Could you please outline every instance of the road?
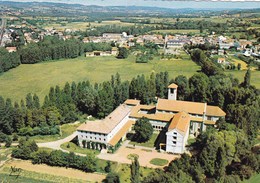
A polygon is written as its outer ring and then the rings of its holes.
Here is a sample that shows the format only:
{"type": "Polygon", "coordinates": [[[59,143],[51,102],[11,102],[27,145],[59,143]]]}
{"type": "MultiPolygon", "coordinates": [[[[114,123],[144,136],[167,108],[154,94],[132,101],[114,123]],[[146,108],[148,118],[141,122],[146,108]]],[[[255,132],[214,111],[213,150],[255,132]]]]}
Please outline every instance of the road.
{"type": "Polygon", "coordinates": [[[69,142],[77,136],[76,132],[74,132],[74,133],[63,139],[57,140],[57,141],[42,143],[37,143],[38,147],[44,147],[53,149],[58,150],[62,150],[60,146],[61,146],[61,144],[68,142],[69,142]]]}
{"type": "Polygon", "coordinates": [[[0,47],[2,43],[2,40],[6,26],[6,19],[2,17],[2,20],[0,34],[0,47]]]}

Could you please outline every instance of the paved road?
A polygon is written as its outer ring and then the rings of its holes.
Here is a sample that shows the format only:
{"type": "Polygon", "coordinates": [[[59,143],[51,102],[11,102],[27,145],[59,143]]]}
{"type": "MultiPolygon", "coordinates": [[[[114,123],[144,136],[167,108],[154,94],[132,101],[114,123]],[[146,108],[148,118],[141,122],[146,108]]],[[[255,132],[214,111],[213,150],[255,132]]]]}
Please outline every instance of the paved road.
{"type": "Polygon", "coordinates": [[[38,147],[44,147],[53,149],[58,150],[62,150],[60,146],[61,146],[61,144],[68,142],[69,142],[77,136],[76,132],[74,132],[74,133],[63,139],[57,140],[57,141],[42,143],[37,143],[38,147]]]}
{"type": "Polygon", "coordinates": [[[4,18],[2,18],[2,21],[0,35],[0,47],[1,45],[1,44],[4,32],[6,24],[6,19],[4,18]]]}

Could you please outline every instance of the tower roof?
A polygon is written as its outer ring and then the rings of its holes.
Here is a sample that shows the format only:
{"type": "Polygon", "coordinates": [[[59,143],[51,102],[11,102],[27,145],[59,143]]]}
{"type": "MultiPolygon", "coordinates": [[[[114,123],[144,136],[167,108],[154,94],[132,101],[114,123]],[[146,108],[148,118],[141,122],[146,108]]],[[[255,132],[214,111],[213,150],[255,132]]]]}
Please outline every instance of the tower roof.
{"type": "Polygon", "coordinates": [[[174,83],[171,84],[167,87],[170,88],[179,88],[177,87],[179,86],[174,83]]]}

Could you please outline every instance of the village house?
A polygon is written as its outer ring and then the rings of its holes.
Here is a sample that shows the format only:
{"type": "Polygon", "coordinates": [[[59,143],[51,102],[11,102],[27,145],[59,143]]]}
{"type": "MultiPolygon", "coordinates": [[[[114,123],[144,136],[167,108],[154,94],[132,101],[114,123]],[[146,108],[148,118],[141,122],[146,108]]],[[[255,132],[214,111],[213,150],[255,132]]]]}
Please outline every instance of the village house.
{"type": "Polygon", "coordinates": [[[15,47],[6,47],[6,49],[9,53],[14,52],[18,51],[17,50],[17,48],[15,47]]]}
{"type": "Polygon", "coordinates": [[[206,103],[183,101],[177,100],[177,89],[178,87],[175,83],[168,86],[168,99],[161,99],[159,98],[156,105],[142,105],[139,100],[129,99],[127,100],[117,108],[109,115],[105,119],[98,121],[88,121],[81,125],[77,130],[78,140],[80,145],[83,146],[82,142],[93,142],[104,148],[113,148],[123,141],[128,133],[137,120],[144,117],[148,119],[155,131],[161,131],[165,133],[166,137],[163,143],[160,144],[160,148],[170,153],[176,153],[180,154],[186,151],[185,147],[189,136],[196,137],[201,131],[205,131],[208,126],[215,126],[217,120],[222,117],[225,117],[225,112],[216,106],[211,106],[206,103]]]}
{"type": "Polygon", "coordinates": [[[87,57],[102,56],[116,56],[118,55],[118,51],[117,47],[114,47],[110,50],[112,51],[100,51],[86,52],[85,56],[87,57]]]}
{"type": "Polygon", "coordinates": [[[221,57],[217,59],[217,63],[221,64],[225,64],[226,61],[225,58],[221,57]]]}

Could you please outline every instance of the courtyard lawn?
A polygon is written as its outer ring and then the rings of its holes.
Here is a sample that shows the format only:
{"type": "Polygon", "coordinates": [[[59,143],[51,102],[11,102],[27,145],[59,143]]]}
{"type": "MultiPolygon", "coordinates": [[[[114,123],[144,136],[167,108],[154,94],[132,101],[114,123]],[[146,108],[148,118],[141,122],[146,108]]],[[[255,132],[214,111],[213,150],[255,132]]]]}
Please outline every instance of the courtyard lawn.
{"type": "Polygon", "coordinates": [[[51,86],[59,85],[63,87],[67,81],[71,83],[73,81],[78,82],[88,80],[92,82],[92,83],[110,80],[112,74],[116,74],[118,72],[121,76],[122,80],[130,80],[139,74],[143,74],[148,77],[153,72],[157,73],[163,71],[168,71],[170,79],[180,75],[184,75],[190,78],[196,71],[200,70],[200,67],[190,60],[185,58],[176,60],[160,60],[158,57],[148,63],[142,64],[135,63],[135,56],[130,56],[129,58],[120,60],[113,57],[97,57],[89,58],[81,57],[74,59],[61,60],[53,62],[44,62],[36,64],[25,64],[18,66],[18,67],[0,75],[0,95],[6,98],[8,97],[15,101],[19,101],[25,98],[27,93],[36,93],[40,98],[41,102],[43,102],[44,96],[48,93],[51,86]]]}
{"type": "Polygon", "coordinates": [[[70,152],[78,153],[82,154],[86,154],[93,153],[94,155],[98,155],[100,152],[96,150],[84,148],[78,146],[74,143],[70,142],[67,142],[63,144],[62,143],[61,148],[70,152]],[[69,144],[69,148],[68,146],[69,144]]]}
{"type": "Polygon", "coordinates": [[[168,164],[168,160],[157,158],[155,158],[151,160],[150,163],[154,165],[160,166],[164,166],[168,164]]]}
{"type": "Polygon", "coordinates": [[[140,143],[133,141],[132,140],[129,144],[140,146],[149,147],[150,148],[154,148],[155,146],[156,140],[159,135],[160,134],[155,133],[154,132],[151,138],[151,139],[146,142],[140,143]]]}

